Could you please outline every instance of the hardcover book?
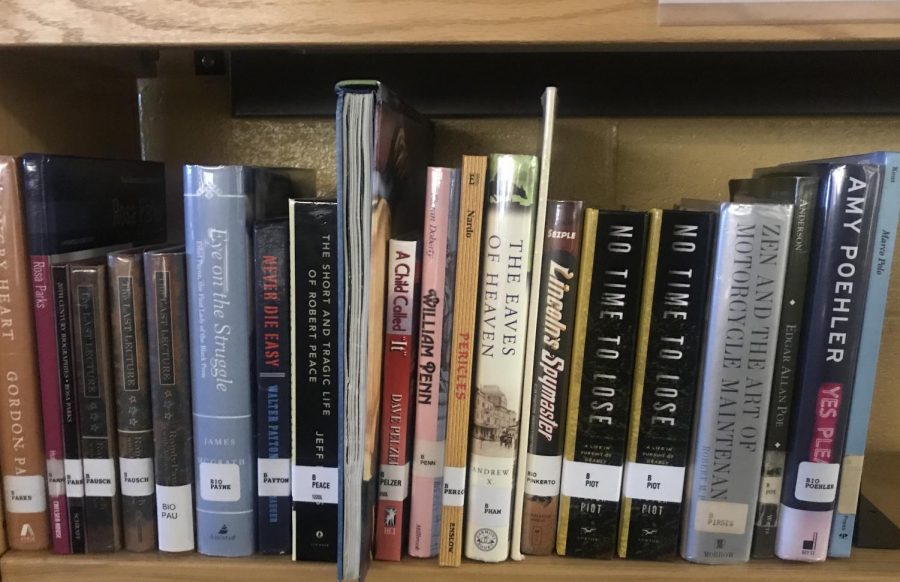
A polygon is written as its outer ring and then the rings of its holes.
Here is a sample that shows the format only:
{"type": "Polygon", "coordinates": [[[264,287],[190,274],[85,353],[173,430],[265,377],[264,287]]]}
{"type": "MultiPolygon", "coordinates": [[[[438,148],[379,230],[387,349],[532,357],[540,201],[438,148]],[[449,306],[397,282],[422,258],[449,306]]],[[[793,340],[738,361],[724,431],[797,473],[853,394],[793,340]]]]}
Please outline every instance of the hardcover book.
{"type": "MultiPolygon", "coordinates": [[[[45,479],[45,463],[41,429],[40,386],[35,349],[35,332],[31,303],[30,269],[24,219],[22,193],[19,189],[18,174],[14,158],[0,156],[0,257],[0,286],[4,291],[0,298],[3,320],[3,331],[0,335],[0,374],[7,382],[0,406],[7,413],[0,415],[0,468],[3,478],[6,537],[12,550],[41,550],[47,548],[50,540],[45,479]]],[[[52,508],[58,511],[58,498],[52,508]]]]}
{"type": "Polygon", "coordinates": [[[732,200],[738,202],[776,202],[793,204],[791,233],[775,356],[775,361],[765,440],[762,475],[759,490],[751,557],[773,558],[778,519],[781,490],[789,433],[790,416],[795,385],[796,367],[806,293],[806,287],[818,182],[817,178],[797,176],[773,176],[762,178],[731,180],[730,185],[732,200]]]}
{"type": "Polygon", "coordinates": [[[78,438],[75,387],[70,363],[69,330],[65,268],[54,267],[69,261],[101,256],[114,248],[156,243],[164,240],[166,235],[165,196],[163,164],[148,162],[108,160],[26,153],[20,160],[20,166],[28,235],[38,363],[40,375],[42,412],[53,549],[57,554],[83,551],[83,516],[80,510],[83,485],[78,438]]]}
{"type": "Polygon", "coordinates": [[[186,165],[184,169],[184,202],[186,251],[188,279],[195,456],[195,468],[198,486],[196,503],[197,543],[199,552],[206,555],[241,556],[253,554],[256,548],[255,456],[252,413],[254,397],[251,354],[253,301],[250,277],[252,261],[251,233],[254,222],[286,216],[289,200],[307,171],[282,171],[242,166],[208,166],[186,165]]]}
{"type": "Polygon", "coordinates": [[[548,202],[546,225],[543,233],[544,243],[541,289],[538,297],[537,336],[534,340],[533,381],[530,391],[532,418],[528,441],[521,550],[524,554],[549,555],[555,548],[568,388],[572,361],[572,344],[575,315],[583,217],[583,203],[579,201],[552,201],[548,202]]]}
{"type": "Polygon", "coordinates": [[[335,201],[309,200],[290,200],[290,271],[291,353],[292,497],[293,559],[335,562],[338,554],[338,502],[339,418],[337,412],[338,392],[336,354],[338,337],[335,330],[337,314],[337,205],[335,201]]]}
{"type": "Polygon", "coordinates": [[[787,204],[743,203],[722,203],[719,207],[715,255],[705,336],[710,340],[705,344],[691,456],[687,476],[681,555],[687,560],[707,564],[737,563],[749,561],[764,448],[764,437],[775,364],[775,352],[790,237],[792,206],[787,204]]]}
{"type": "Polygon", "coordinates": [[[485,200],[485,184],[487,165],[487,156],[463,156],[461,175],[461,187],[456,264],[456,287],[454,297],[454,322],[451,343],[450,379],[447,412],[447,432],[445,445],[439,564],[443,566],[459,566],[462,555],[462,544],[471,394],[473,372],[480,261],[482,249],[482,228],[485,200]]]}
{"type": "Polygon", "coordinates": [[[158,546],[163,552],[185,552],[194,550],[194,529],[193,454],[194,450],[192,420],[185,256],[184,247],[176,246],[164,249],[148,250],[144,255],[148,348],[148,361],[153,418],[154,467],[158,546]]]}
{"type": "Polygon", "coordinates": [[[895,152],[877,152],[873,154],[856,157],[856,161],[875,163],[885,167],[880,204],[878,210],[873,253],[869,270],[869,278],[858,358],[850,407],[847,433],[843,455],[838,493],[828,552],[828,557],[850,557],[871,407],[875,382],[897,230],[898,215],[900,211],[900,183],[897,178],[900,167],[900,155],[895,152]]]}
{"type": "Polygon", "coordinates": [[[78,403],[84,482],[85,553],[103,553],[116,551],[122,547],[120,500],[117,484],[118,464],[117,439],[113,433],[115,429],[115,396],[112,376],[109,328],[110,313],[107,294],[107,270],[104,264],[71,263],[67,266],[73,342],[73,361],[78,389],[78,403]]]}
{"type": "Polygon", "coordinates": [[[623,482],[618,547],[619,558],[665,560],[675,558],[681,526],[681,506],[699,371],[709,285],[710,264],[715,232],[715,213],[669,210],[652,210],[650,214],[650,226],[637,345],[636,362],[623,482]]]}
{"type": "Polygon", "coordinates": [[[289,237],[289,227],[287,219],[256,223],[254,227],[253,240],[255,295],[255,323],[257,396],[256,401],[257,427],[257,530],[259,550],[265,554],[287,554],[291,549],[292,532],[291,463],[291,340],[289,237]]]}
{"type": "Polygon", "coordinates": [[[563,464],[556,553],[567,556],[611,559],[616,547],[620,494],[631,399],[635,353],[647,241],[648,215],[644,212],[616,212],[588,209],[585,213],[583,244],[579,277],[563,464]]]}
{"type": "Polygon", "coordinates": [[[391,239],[389,249],[388,278],[388,298],[385,314],[386,322],[383,373],[383,392],[381,410],[379,495],[376,507],[375,538],[375,559],[399,561],[404,550],[409,525],[409,505],[410,463],[412,455],[412,432],[417,363],[417,338],[415,333],[418,328],[419,267],[418,263],[419,241],[391,239]]]}
{"type": "Polygon", "coordinates": [[[485,214],[479,307],[476,372],[471,421],[471,444],[466,507],[465,555],[471,559],[489,562],[503,561],[509,557],[512,501],[525,363],[525,341],[531,258],[536,200],[537,160],[535,156],[496,154],[489,157],[487,188],[488,202],[485,214]]]}
{"type": "Polygon", "coordinates": [[[430,557],[438,554],[443,487],[443,467],[449,375],[457,242],[459,207],[459,169],[428,167],[422,250],[422,268],[419,322],[415,425],[412,467],[409,539],[409,554],[415,557],[430,557]]]}
{"type": "Polygon", "coordinates": [[[115,392],[122,511],[125,549],[138,552],[156,549],[156,526],[155,481],[153,471],[153,433],[146,332],[145,297],[142,249],[109,253],[107,261],[111,318],[113,376],[115,392]]]}
{"type": "Polygon", "coordinates": [[[432,125],[381,84],[373,81],[349,81],[337,85],[337,135],[338,261],[337,299],[338,414],[342,424],[339,434],[340,465],[339,470],[339,531],[338,580],[356,580],[364,577],[370,560],[378,471],[377,440],[381,392],[387,257],[389,238],[412,232],[421,232],[424,209],[425,174],[432,152],[432,125]]]}

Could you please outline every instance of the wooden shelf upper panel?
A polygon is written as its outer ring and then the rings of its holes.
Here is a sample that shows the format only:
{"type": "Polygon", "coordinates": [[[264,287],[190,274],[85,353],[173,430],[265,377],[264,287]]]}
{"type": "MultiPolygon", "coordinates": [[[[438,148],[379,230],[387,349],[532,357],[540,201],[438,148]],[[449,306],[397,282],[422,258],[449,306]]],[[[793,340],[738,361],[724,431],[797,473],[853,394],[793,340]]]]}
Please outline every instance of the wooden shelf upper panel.
{"type": "Polygon", "coordinates": [[[0,45],[257,45],[349,46],[474,45],[612,46],[681,44],[690,45],[717,45],[811,43],[818,45],[856,44],[868,41],[896,44],[900,41],[900,23],[873,23],[759,26],[658,26],[656,0],[496,0],[488,3],[465,0],[269,0],[258,2],[243,0],[61,0],[5,0],[0,15],[0,45]]]}

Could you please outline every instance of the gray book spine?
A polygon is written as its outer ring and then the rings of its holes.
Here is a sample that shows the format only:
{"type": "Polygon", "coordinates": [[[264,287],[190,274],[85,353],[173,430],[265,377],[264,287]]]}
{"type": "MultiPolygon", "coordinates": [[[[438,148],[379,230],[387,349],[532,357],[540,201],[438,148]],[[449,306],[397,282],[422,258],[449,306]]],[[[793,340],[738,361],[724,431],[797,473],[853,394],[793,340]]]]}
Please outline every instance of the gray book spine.
{"type": "Polygon", "coordinates": [[[777,204],[746,204],[724,203],[720,210],[714,275],[712,280],[704,359],[688,475],[681,553],[686,560],[703,563],[735,563],[749,561],[765,441],[765,434],[791,228],[792,206],[777,204]]]}

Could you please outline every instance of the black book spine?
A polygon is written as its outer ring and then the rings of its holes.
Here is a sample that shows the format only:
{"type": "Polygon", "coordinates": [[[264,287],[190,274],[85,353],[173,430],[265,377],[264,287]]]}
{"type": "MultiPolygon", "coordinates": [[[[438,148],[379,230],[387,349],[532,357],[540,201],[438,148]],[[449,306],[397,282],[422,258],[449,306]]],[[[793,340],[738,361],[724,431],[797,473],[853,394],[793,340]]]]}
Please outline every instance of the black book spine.
{"type": "Polygon", "coordinates": [[[333,202],[293,201],[291,211],[291,254],[292,274],[291,303],[294,363],[293,384],[293,404],[294,430],[292,487],[293,491],[294,541],[294,560],[336,561],[338,545],[338,512],[336,483],[339,451],[337,401],[338,390],[336,357],[337,339],[336,307],[337,247],[337,205],[333,202]]]}
{"type": "Polygon", "coordinates": [[[635,559],[665,560],[676,558],[682,519],[682,497],[686,464],[688,460],[709,291],[710,263],[715,240],[715,215],[709,212],[663,211],[658,250],[638,431],[629,438],[636,438],[636,455],[626,466],[623,485],[626,502],[623,518],[628,520],[626,557],[635,559]]]}
{"type": "MultiPolygon", "coordinates": [[[[638,328],[648,225],[648,214],[641,212],[599,212],[589,307],[573,460],[577,463],[596,465],[595,472],[605,470],[612,480],[620,482],[624,463],[632,390],[636,341],[638,328]]],[[[619,489],[605,499],[572,496],[569,505],[566,556],[611,559],[616,547],[620,500],[619,489]]]]}
{"type": "Polygon", "coordinates": [[[84,486],[79,419],[79,402],[73,360],[72,321],[69,302],[69,283],[65,265],[56,265],[51,267],[55,310],[56,338],[58,355],[60,402],[62,414],[62,433],[69,521],[69,537],[73,553],[85,553],[85,543],[84,486]]]}
{"type": "Polygon", "coordinates": [[[262,554],[287,554],[291,547],[291,514],[292,506],[290,482],[291,466],[291,339],[289,293],[289,237],[288,220],[259,223],[254,226],[255,324],[257,395],[257,421],[258,547],[262,554]]]}

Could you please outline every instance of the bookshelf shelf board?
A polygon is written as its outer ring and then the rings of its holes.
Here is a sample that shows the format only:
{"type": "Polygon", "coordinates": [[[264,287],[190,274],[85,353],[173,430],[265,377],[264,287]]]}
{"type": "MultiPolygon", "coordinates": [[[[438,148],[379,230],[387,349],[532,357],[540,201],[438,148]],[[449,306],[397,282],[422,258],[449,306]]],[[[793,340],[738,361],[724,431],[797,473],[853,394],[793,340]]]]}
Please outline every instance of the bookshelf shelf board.
{"type": "Polygon", "coordinates": [[[297,45],[314,46],[379,45],[534,45],[605,46],[687,44],[717,44],[740,45],[750,43],[827,45],[871,42],[896,44],[900,39],[900,23],[875,22],[844,24],[741,26],[660,26],[657,22],[657,0],[535,0],[519,2],[468,2],[461,0],[362,0],[337,6],[329,0],[270,0],[262,4],[240,0],[223,0],[213,3],[203,0],[92,0],[56,0],[49,6],[29,0],[7,0],[0,16],[0,45],[129,45],[133,46],[212,45],[297,45]]]}

